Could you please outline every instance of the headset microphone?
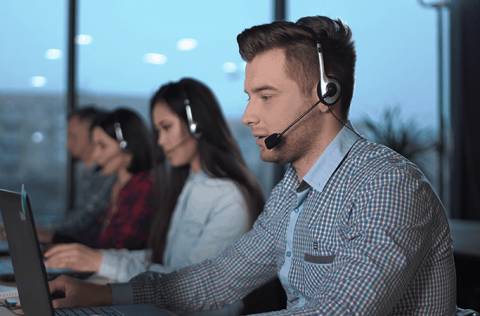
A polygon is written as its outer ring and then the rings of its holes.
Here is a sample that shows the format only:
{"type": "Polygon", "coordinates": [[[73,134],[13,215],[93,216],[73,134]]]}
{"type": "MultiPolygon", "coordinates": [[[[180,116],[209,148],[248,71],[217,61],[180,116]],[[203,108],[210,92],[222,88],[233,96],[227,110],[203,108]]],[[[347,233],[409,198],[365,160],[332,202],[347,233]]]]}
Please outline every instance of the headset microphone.
{"type": "Polygon", "coordinates": [[[301,115],[286,128],[280,133],[275,133],[268,136],[264,141],[267,149],[272,149],[280,144],[282,139],[283,134],[287,132],[287,131],[315,108],[320,102],[320,100],[314,104],[306,111],[301,115]]]}

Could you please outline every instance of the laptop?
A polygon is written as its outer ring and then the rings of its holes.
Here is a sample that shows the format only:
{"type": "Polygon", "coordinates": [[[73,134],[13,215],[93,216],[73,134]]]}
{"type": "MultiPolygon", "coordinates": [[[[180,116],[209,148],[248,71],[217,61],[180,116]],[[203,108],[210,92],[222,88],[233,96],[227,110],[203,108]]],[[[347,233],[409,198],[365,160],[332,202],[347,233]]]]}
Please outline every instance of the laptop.
{"type": "Polygon", "coordinates": [[[4,256],[9,254],[8,246],[8,242],[7,241],[2,239],[1,241],[0,239],[0,256],[4,256]]]}
{"type": "MultiPolygon", "coordinates": [[[[51,299],[48,287],[46,270],[44,266],[35,228],[29,199],[22,186],[22,193],[0,190],[0,209],[5,227],[7,239],[20,300],[24,314],[28,316],[78,315],[92,316],[105,315],[143,315],[147,316],[152,315],[164,316],[173,314],[156,306],[147,304],[123,305],[77,308],[53,310],[51,299]]],[[[16,315],[12,311],[10,315],[16,315]]]]}

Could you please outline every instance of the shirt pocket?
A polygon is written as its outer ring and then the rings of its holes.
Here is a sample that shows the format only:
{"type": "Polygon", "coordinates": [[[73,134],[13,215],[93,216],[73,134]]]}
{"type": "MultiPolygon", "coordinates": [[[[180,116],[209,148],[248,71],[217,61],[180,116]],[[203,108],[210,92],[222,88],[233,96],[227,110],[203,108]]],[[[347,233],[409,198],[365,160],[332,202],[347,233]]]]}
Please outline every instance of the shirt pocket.
{"type": "Polygon", "coordinates": [[[335,256],[330,254],[316,254],[304,253],[303,264],[305,283],[305,288],[307,296],[312,297],[317,296],[322,287],[326,281],[326,276],[330,273],[335,256]]]}

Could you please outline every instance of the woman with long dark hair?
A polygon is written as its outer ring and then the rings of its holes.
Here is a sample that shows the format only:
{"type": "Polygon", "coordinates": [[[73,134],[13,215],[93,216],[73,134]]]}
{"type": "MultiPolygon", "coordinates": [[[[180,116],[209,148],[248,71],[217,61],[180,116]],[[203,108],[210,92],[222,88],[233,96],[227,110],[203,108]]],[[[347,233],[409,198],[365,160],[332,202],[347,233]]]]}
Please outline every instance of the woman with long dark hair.
{"type": "MultiPolygon", "coordinates": [[[[49,257],[46,266],[71,268],[83,271],[94,271],[115,281],[125,281],[139,273],[147,270],[166,273],[214,257],[248,231],[262,208],[264,200],[260,188],[253,175],[249,172],[224,118],[217,100],[209,88],[199,81],[188,78],[161,86],[151,99],[150,106],[152,121],[155,128],[157,140],[166,161],[159,166],[158,189],[158,208],[150,237],[150,249],[141,251],[111,250],[95,251],[82,246],[77,246],[74,260],[77,264],[61,265],[52,265],[49,257]]],[[[235,304],[218,311],[219,315],[237,315],[241,309],[241,304],[235,304]]]]}

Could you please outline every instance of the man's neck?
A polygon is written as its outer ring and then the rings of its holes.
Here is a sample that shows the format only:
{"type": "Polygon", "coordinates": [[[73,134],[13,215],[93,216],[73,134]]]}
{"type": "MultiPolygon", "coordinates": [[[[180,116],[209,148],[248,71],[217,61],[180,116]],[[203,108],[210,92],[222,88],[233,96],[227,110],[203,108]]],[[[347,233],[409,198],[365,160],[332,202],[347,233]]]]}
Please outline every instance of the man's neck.
{"type": "Polygon", "coordinates": [[[319,133],[317,138],[311,142],[310,148],[300,157],[292,163],[293,168],[295,169],[298,181],[301,182],[305,176],[319,158],[324,152],[327,147],[333,140],[340,131],[343,126],[339,124],[335,124],[330,127],[324,129],[319,133]]]}

